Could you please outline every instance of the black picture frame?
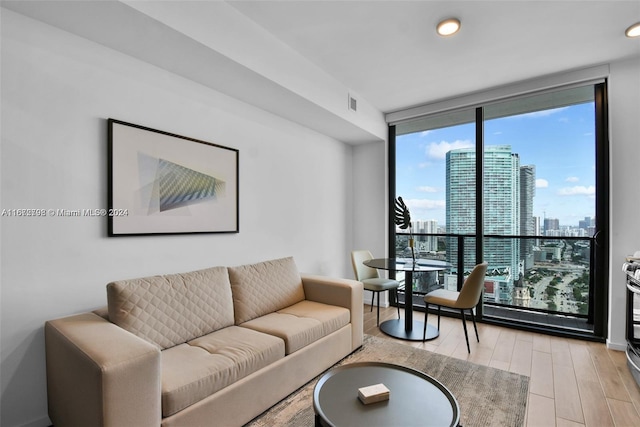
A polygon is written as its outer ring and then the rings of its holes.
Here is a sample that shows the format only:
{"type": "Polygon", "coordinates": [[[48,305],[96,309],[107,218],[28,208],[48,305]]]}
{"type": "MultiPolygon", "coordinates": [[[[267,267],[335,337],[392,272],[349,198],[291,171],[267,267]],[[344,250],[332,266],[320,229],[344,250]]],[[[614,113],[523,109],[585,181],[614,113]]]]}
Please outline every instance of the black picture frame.
{"type": "Polygon", "coordinates": [[[205,233],[239,233],[239,150],[232,148],[110,118],[108,122],[109,195],[107,215],[109,236],[128,236],[205,233]]]}

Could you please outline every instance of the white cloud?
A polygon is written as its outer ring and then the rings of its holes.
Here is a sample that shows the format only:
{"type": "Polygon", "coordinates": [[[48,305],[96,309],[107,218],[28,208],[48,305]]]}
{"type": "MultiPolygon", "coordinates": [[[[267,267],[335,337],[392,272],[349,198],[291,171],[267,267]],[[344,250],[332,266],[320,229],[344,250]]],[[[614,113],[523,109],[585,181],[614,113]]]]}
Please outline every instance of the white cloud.
{"type": "Polygon", "coordinates": [[[433,131],[431,130],[425,130],[420,133],[420,137],[424,137],[431,133],[433,131]]]}
{"type": "Polygon", "coordinates": [[[583,195],[591,196],[595,195],[595,186],[575,186],[573,187],[568,187],[562,188],[558,191],[558,195],[562,196],[566,196],[583,195]]]}
{"type": "Polygon", "coordinates": [[[427,156],[438,159],[446,159],[446,153],[450,151],[455,149],[466,148],[471,148],[475,146],[473,142],[469,140],[457,140],[452,142],[442,141],[439,143],[430,143],[428,147],[426,152],[427,156]]]}
{"type": "Polygon", "coordinates": [[[446,200],[416,199],[411,199],[407,200],[404,200],[408,207],[411,212],[414,212],[411,210],[419,210],[444,209],[446,206],[446,200]]]}
{"type": "Polygon", "coordinates": [[[579,178],[577,177],[571,176],[566,178],[566,182],[579,182],[579,178]]]}
{"type": "Polygon", "coordinates": [[[539,178],[541,179],[536,179],[535,186],[537,188],[548,188],[549,184],[547,180],[543,179],[539,178]]]}
{"type": "Polygon", "coordinates": [[[421,192],[434,193],[438,191],[435,187],[427,186],[421,186],[416,189],[421,192]]]}

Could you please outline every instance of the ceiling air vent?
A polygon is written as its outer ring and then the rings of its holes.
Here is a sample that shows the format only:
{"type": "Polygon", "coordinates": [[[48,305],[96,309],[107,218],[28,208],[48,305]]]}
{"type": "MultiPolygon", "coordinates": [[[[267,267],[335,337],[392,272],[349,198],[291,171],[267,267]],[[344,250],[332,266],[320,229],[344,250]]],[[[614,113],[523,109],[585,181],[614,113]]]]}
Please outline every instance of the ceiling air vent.
{"type": "Polygon", "coordinates": [[[357,100],[354,98],[349,94],[348,97],[348,108],[353,111],[357,111],[357,100]]]}

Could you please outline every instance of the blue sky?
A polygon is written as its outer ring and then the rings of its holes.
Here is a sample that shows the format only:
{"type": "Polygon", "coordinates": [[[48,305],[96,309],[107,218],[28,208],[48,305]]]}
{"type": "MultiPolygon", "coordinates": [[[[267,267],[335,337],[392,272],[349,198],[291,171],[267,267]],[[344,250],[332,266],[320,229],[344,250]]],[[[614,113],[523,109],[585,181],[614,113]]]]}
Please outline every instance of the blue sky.
{"type": "MultiPolygon", "coordinates": [[[[520,165],[536,165],[536,193],[534,197],[534,215],[543,218],[558,218],[561,225],[577,226],[579,220],[595,216],[595,124],[593,103],[588,103],[485,121],[485,146],[496,145],[511,145],[512,152],[520,154],[520,165]]],[[[472,123],[447,128],[421,132],[397,137],[396,160],[396,195],[401,196],[408,203],[413,220],[437,220],[440,225],[445,225],[445,154],[451,149],[475,146],[475,127],[472,123]]]]}

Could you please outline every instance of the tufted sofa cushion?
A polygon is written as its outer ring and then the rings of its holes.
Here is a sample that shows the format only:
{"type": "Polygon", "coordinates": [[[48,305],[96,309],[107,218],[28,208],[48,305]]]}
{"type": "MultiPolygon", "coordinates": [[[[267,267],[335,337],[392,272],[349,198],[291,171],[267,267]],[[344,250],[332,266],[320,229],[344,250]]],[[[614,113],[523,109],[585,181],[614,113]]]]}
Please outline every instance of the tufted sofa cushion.
{"type": "Polygon", "coordinates": [[[109,319],[115,324],[163,349],[169,348],[234,324],[233,305],[227,267],[216,267],[208,269],[179,274],[150,277],[112,282],[107,285],[107,292],[109,319]]]}
{"type": "Polygon", "coordinates": [[[332,333],[349,324],[350,320],[350,311],[345,308],[305,300],[276,312],[268,314],[244,323],[239,326],[282,338],[285,344],[285,350],[287,355],[295,352],[332,333]]]}
{"type": "MultiPolygon", "coordinates": [[[[246,328],[231,326],[169,349],[162,352],[162,411],[165,418],[197,402],[267,366],[284,357],[285,347],[283,340],[274,336],[257,332],[246,328]]],[[[213,419],[209,425],[217,425],[213,419]]]]}
{"type": "Polygon", "coordinates": [[[288,257],[254,264],[228,268],[233,295],[233,302],[236,325],[279,310],[297,303],[305,299],[302,280],[292,257],[288,257]]]}

